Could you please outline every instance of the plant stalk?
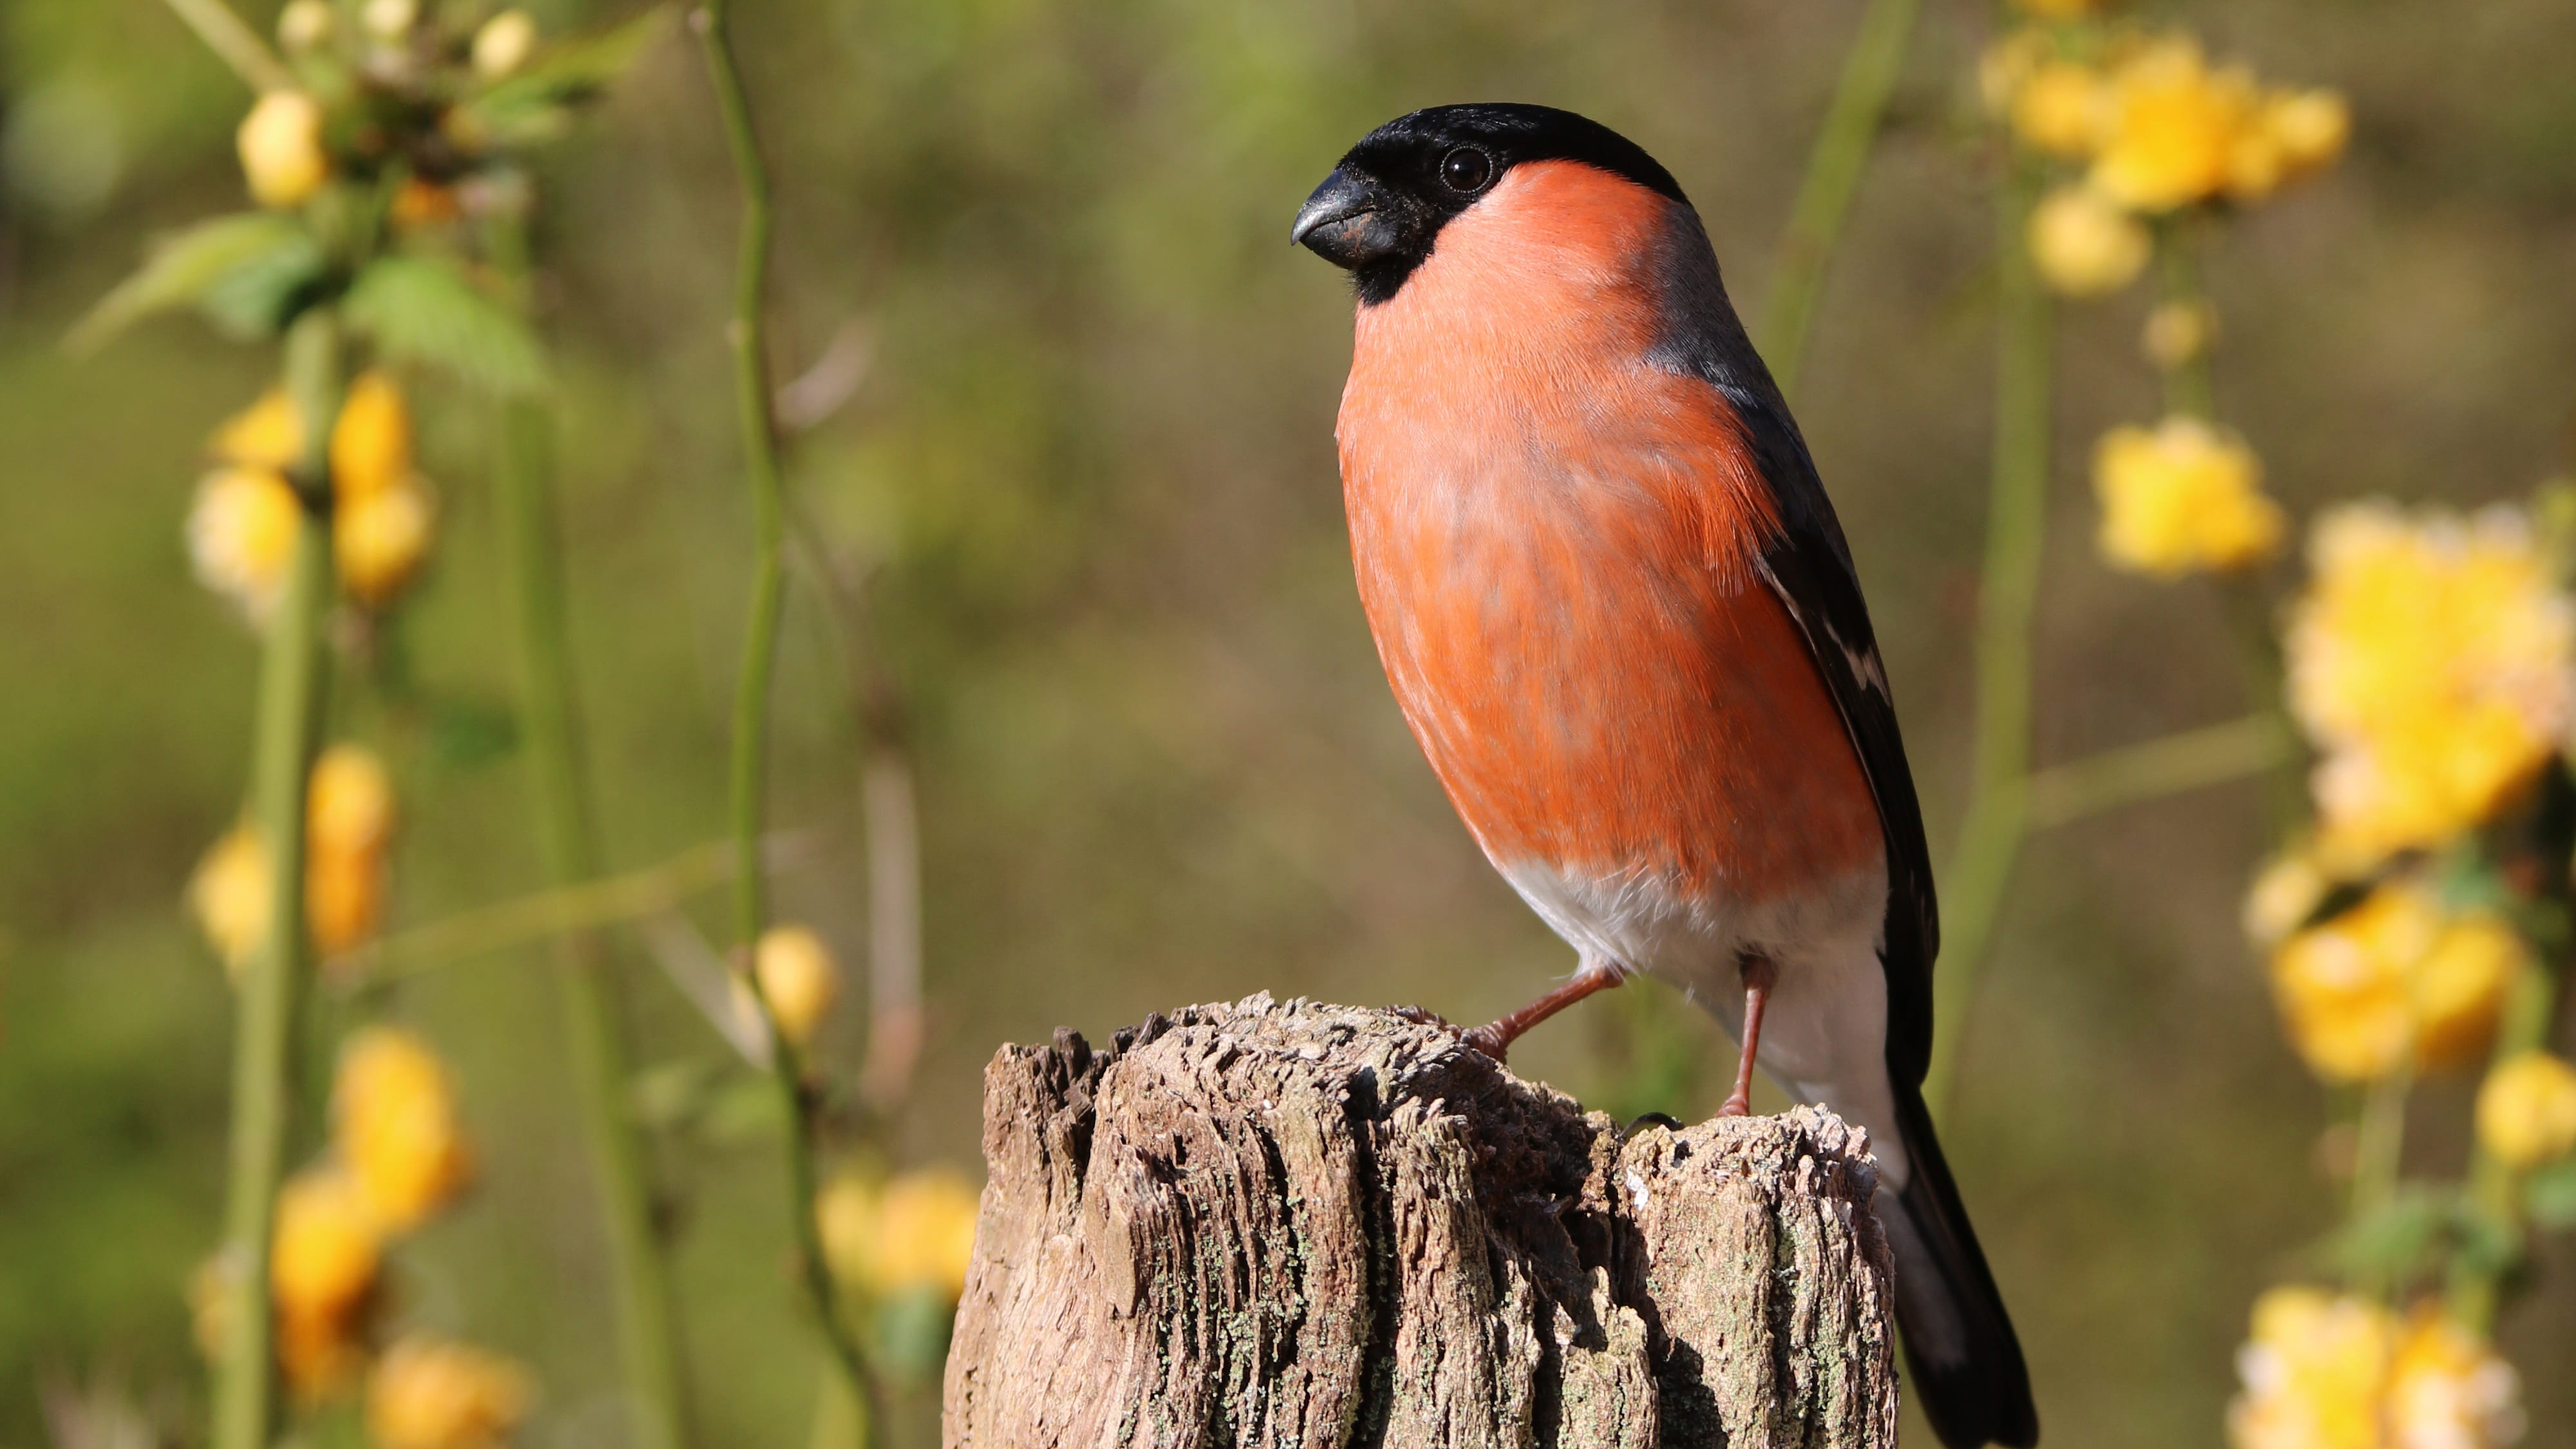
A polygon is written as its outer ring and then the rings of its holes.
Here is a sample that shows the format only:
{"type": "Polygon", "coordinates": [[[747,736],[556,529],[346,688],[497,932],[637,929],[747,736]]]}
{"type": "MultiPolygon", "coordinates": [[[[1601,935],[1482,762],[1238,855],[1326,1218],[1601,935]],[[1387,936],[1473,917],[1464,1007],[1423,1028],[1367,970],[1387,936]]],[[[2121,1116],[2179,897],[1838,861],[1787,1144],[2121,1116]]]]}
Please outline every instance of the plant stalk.
{"type": "MultiPolygon", "coordinates": [[[[686,1384],[675,1332],[664,1243],[657,1228],[645,1148],[627,1105],[631,1071],[623,1008],[608,940],[598,928],[583,926],[559,934],[556,949],[568,1062],[598,1192],[614,1288],[616,1330],[638,1449],[682,1449],[689,1442],[686,1384]]],[[[600,875],[600,858],[580,730],[563,590],[562,547],[554,500],[551,413],[543,402],[518,398],[503,404],[496,485],[505,551],[514,586],[519,671],[533,822],[546,881],[558,890],[592,883],[600,875]]]]}
{"type": "MultiPolygon", "coordinates": [[[[2183,212],[2159,224],[2156,249],[2160,301],[2166,305],[2192,309],[2207,318],[2209,306],[2201,283],[2198,250],[2202,231],[2195,216],[2183,212]]],[[[2169,415],[2186,416],[2207,422],[2215,419],[2212,353],[2215,337],[2205,334],[2196,348],[2174,366],[2162,368],[2165,409],[2169,415]]]]}
{"type": "Polygon", "coordinates": [[[737,964],[771,1031],[773,1071],[787,1110],[788,1205],[799,1273],[820,1333],[866,1410],[866,1423],[881,1423],[878,1394],[863,1351],[841,1315],[816,1216],[815,1132],[819,1103],[806,1078],[802,1052],[778,1027],[753,965],[753,954],[768,917],[760,854],[765,811],[769,704],[784,592],[785,503],[767,357],[765,310],[772,217],[771,186],[729,31],[730,0],[705,0],[691,20],[701,37],[731,159],[739,180],[742,207],[733,312],[726,332],[733,356],[737,413],[753,507],[754,578],[733,725],[730,811],[737,869],[733,892],[737,964]]]}
{"type": "MultiPolygon", "coordinates": [[[[267,626],[259,687],[252,787],[254,820],[271,864],[267,936],[252,956],[239,988],[225,1235],[219,1260],[228,1272],[228,1329],[213,1386],[212,1449],[265,1449],[274,1413],[276,1379],[268,1265],[278,1192],[291,1128],[294,1034],[312,962],[305,929],[306,795],[318,738],[325,668],[320,642],[332,581],[328,425],[308,427],[294,479],[302,508],[284,589],[267,626]]],[[[335,312],[314,307],[293,324],[286,340],[287,388],[302,418],[328,421],[337,417],[342,386],[342,342],[335,312]]]]}
{"type": "Polygon", "coordinates": [[[1824,124],[1811,155],[1781,243],[1776,270],[1760,320],[1756,343],[1784,397],[1795,393],[1827,267],[1836,248],[1899,75],[1920,0],[1871,0],[1854,38],[1824,124]]]}
{"type": "Polygon", "coordinates": [[[205,45],[254,91],[265,92],[293,89],[298,84],[295,75],[248,25],[221,0],[165,0],[165,4],[205,45]]]}
{"type": "Polygon", "coordinates": [[[1998,353],[1995,425],[1987,536],[1976,639],[1977,702],[1972,793],[1944,891],[1946,948],[1935,977],[1935,1040],[1923,1093],[1936,1115],[1947,1099],[1980,970],[1990,945],[2001,903],[2028,828],[2033,682],[2032,637],[2045,535],[2049,440],[2051,309],[2023,239],[2041,184],[2036,167],[2017,159],[1998,197],[1998,353]]]}

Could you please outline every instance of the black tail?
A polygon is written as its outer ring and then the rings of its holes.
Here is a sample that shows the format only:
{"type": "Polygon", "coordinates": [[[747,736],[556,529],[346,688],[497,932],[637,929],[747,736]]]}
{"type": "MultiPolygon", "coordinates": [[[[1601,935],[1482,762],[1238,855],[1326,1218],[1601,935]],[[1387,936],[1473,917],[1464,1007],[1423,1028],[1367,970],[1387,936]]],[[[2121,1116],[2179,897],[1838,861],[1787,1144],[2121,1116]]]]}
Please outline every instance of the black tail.
{"type": "Polygon", "coordinates": [[[1989,1443],[2028,1449],[2038,1440],[2037,1418],[2023,1354],[1948,1169],[1919,1089],[1900,1080],[1892,1083],[1910,1178],[1893,1204],[1883,1194],[1877,1202],[1896,1260],[1895,1293],[1910,1383],[1935,1432],[1948,1449],[1977,1449],[1989,1443]]]}

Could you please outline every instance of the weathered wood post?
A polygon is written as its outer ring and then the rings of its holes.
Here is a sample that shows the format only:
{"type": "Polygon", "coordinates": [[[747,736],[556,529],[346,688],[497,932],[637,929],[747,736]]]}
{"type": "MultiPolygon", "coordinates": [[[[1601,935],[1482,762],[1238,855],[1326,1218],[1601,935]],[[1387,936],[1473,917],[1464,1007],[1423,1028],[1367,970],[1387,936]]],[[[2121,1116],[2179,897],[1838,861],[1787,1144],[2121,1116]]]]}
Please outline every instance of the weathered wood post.
{"type": "Polygon", "coordinates": [[[984,1138],[990,1176],[945,1383],[945,1444],[983,1449],[1131,1445],[1387,1446],[1391,1449],[1476,1449],[1480,1446],[1720,1446],[1732,1449],[1894,1449],[1897,1406],[1888,1248],[1868,1205],[1876,1178],[1863,1133],[1816,1109],[1621,1135],[1612,1120],[1507,1072],[1440,1029],[1388,1012],[1260,997],[1153,1018],[1100,1051],[1061,1031],[1053,1048],[1005,1047],[987,1069],[984,1138]]]}

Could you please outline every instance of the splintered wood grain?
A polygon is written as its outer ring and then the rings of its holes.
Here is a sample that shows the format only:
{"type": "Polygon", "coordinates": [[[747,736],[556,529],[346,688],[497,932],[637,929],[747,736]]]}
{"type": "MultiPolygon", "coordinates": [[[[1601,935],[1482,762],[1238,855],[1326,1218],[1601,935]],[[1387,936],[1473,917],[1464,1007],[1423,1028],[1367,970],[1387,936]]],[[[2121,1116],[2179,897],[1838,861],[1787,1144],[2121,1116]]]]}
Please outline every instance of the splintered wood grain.
{"type": "Polygon", "coordinates": [[[1876,1181],[1863,1134],[1818,1109],[1631,1135],[1552,1090],[1516,1079],[1442,1028],[1388,1012],[1261,997],[1155,1017],[1099,1052],[1068,1031],[1048,1047],[1005,1047],[987,1068],[984,1147],[990,1172],[946,1376],[945,1443],[987,1449],[1051,1446],[1385,1446],[1396,1449],[1724,1446],[1728,1449],[1893,1449],[1896,1403],[1888,1249],[1868,1205],[1876,1181]]]}

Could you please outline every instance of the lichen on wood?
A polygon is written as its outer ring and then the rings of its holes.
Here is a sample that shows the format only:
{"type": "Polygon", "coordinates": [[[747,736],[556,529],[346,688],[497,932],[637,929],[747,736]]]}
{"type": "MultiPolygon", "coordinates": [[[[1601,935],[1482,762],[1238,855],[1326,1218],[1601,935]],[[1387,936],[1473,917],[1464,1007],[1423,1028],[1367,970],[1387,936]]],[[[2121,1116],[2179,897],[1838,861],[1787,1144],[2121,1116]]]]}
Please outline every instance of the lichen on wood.
{"type": "Polygon", "coordinates": [[[945,1443],[987,1449],[1064,1445],[1457,1446],[1728,1446],[1732,1449],[1893,1449],[1897,1403],[1888,1248],[1868,1205],[1876,1177],[1863,1133],[1820,1109],[1627,1133],[1561,1094],[1515,1077],[1437,1024],[1392,1012],[1259,997],[1154,1017],[1098,1052],[1067,1030],[1049,1047],[1005,1047],[986,1070],[984,1146],[990,1173],[946,1377],[945,1443]]]}

